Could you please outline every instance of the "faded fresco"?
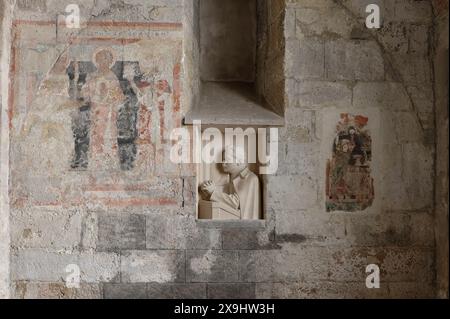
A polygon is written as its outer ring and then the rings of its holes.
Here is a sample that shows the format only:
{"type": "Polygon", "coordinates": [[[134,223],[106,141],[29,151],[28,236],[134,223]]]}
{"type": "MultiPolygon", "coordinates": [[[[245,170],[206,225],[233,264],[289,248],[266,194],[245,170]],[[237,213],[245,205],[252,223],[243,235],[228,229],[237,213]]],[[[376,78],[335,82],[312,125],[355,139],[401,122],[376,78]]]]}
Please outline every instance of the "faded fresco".
{"type": "Polygon", "coordinates": [[[73,122],[73,133],[75,145],[72,168],[90,168],[98,170],[106,169],[117,170],[132,170],[135,166],[150,165],[149,158],[155,160],[155,154],[162,145],[162,138],[166,129],[164,118],[171,112],[171,85],[155,71],[143,74],[138,61],[114,61],[114,55],[112,51],[107,49],[100,49],[93,58],[94,62],[84,62],[76,61],[71,63],[67,71],[70,81],[71,98],[78,100],[83,104],[73,122]]]}
{"type": "MultiPolygon", "coordinates": [[[[20,85],[14,85],[15,94],[11,102],[12,130],[13,177],[18,185],[13,192],[13,199],[19,205],[29,204],[41,206],[66,205],[102,205],[106,206],[151,205],[178,205],[175,194],[162,191],[158,192],[158,188],[175,189],[184,182],[177,178],[180,169],[167,160],[171,145],[170,132],[181,125],[180,101],[181,91],[181,52],[180,25],[149,24],[135,26],[104,28],[101,24],[89,27],[81,37],[67,37],[68,46],[59,46],[52,43],[36,43],[28,37],[30,25],[16,25],[15,41],[19,43],[13,54],[13,82],[20,85]],[[43,65],[32,65],[27,61],[36,60],[37,55],[43,58],[43,65]],[[28,167],[28,174],[14,174],[24,167],[28,167]]],[[[35,28],[52,29],[50,25],[36,25],[35,28]]]]}
{"type": "Polygon", "coordinates": [[[339,211],[353,212],[356,211],[363,211],[372,205],[374,198],[373,178],[371,176],[372,146],[372,141],[370,133],[367,127],[369,119],[363,116],[348,114],[341,114],[341,118],[336,127],[336,135],[332,147],[332,158],[328,160],[327,167],[326,195],[327,195],[326,207],[328,212],[339,211]]]}

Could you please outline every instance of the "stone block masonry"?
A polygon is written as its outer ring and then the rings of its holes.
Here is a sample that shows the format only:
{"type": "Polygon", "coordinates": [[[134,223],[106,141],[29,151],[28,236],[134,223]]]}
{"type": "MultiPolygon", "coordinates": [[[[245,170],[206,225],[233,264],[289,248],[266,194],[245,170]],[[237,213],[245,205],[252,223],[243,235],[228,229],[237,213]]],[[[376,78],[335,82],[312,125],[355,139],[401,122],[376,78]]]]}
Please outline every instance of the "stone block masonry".
{"type": "Polygon", "coordinates": [[[78,1],[18,0],[12,12],[5,1],[0,2],[1,66],[1,138],[0,297],[27,298],[430,298],[445,296],[445,242],[449,231],[443,228],[449,181],[435,176],[449,176],[441,154],[449,149],[443,133],[448,127],[448,115],[436,114],[436,105],[448,106],[448,98],[433,80],[446,81],[434,54],[446,51],[436,44],[435,24],[442,19],[442,1],[414,0],[267,0],[266,21],[257,21],[264,28],[259,45],[275,49],[257,57],[259,65],[267,66],[258,86],[268,100],[285,119],[285,126],[280,128],[279,171],[265,180],[265,221],[226,222],[196,220],[195,166],[171,164],[169,159],[171,129],[183,126],[183,117],[195,103],[196,73],[191,67],[198,61],[192,40],[198,32],[194,10],[199,2],[187,0],[80,1],[81,29],[66,29],[62,17],[66,4],[78,1]],[[327,211],[328,193],[340,201],[364,202],[369,178],[373,178],[373,198],[361,209],[327,211]],[[365,29],[365,6],[369,3],[380,4],[383,26],[378,30],[365,29]],[[377,264],[381,271],[381,289],[366,289],[366,268],[368,264],[377,264]],[[68,264],[80,267],[80,288],[66,287],[68,264]],[[327,172],[327,162],[334,159],[334,167],[346,169],[327,172]],[[362,137],[361,127],[371,132],[362,137]]]}

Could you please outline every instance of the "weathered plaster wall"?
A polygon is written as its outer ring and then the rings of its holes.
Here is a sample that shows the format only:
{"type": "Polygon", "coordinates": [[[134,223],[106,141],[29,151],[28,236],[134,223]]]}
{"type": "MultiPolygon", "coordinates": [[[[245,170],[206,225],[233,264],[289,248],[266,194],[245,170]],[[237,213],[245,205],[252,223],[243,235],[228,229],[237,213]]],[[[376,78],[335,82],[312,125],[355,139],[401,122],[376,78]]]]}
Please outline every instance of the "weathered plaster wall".
{"type": "MultiPolygon", "coordinates": [[[[170,283],[183,280],[185,254],[183,241],[192,232],[194,216],[182,208],[193,204],[189,187],[194,183],[193,173],[186,169],[171,165],[167,153],[169,149],[168,135],[172,127],[179,126],[181,121],[181,61],[183,57],[183,1],[81,1],[80,5],[82,21],[80,29],[66,29],[62,18],[60,25],[54,25],[55,18],[71,1],[19,1],[15,12],[14,41],[14,104],[11,113],[12,141],[11,158],[18,160],[11,168],[11,238],[11,273],[13,297],[96,297],[108,296],[117,287],[113,283],[159,282],[170,283]],[[70,160],[71,146],[64,146],[72,126],[79,142],[84,141],[85,118],[90,114],[93,126],[99,128],[108,118],[96,120],[96,111],[88,112],[71,97],[80,94],[72,79],[87,81],[86,72],[93,75],[92,59],[94,51],[105,47],[115,53],[116,66],[115,71],[128,102],[118,115],[119,133],[124,161],[135,168],[117,167],[118,159],[114,158],[111,165],[85,165],[70,160]],[[145,120],[147,114],[137,103],[136,88],[130,88],[126,73],[138,71],[145,74],[138,83],[143,90],[143,99],[158,99],[150,122],[165,127],[163,131],[153,130],[150,140],[133,130],[133,119],[145,120]],[[69,274],[64,271],[69,264],[79,265],[81,273],[81,289],[67,289],[63,282],[69,274]],[[47,146],[47,159],[37,160],[31,157],[41,156],[36,148],[41,143],[47,146]],[[18,161],[24,161],[35,168],[30,175],[21,170],[18,161]],[[68,74],[64,73],[65,54],[79,65],[70,64],[68,74]],[[144,94],[148,84],[158,85],[153,96],[144,94]],[[158,234],[179,236],[180,240],[157,238],[158,234]],[[149,234],[156,236],[154,241],[146,234],[146,221],[148,217],[149,234]],[[170,230],[171,226],[180,228],[176,233],[170,230]],[[28,83],[28,87],[16,83],[28,83]],[[141,263],[142,271],[136,269],[141,263]]],[[[110,90],[119,83],[113,81],[108,83],[110,90]]],[[[98,136],[93,134],[92,146],[98,136]]],[[[117,99],[122,95],[116,89],[117,99]]],[[[206,239],[199,245],[208,245],[206,239]]]]}
{"type": "MultiPolygon", "coordinates": [[[[6,240],[6,244],[0,244],[0,270],[2,274],[0,277],[0,298],[7,298],[6,292],[9,291],[9,282],[7,281],[9,276],[7,267],[9,262],[9,244],[7,238],[10,236],[8,235],[9,231],[8,228],[4,226],[7,222],[9,218],[9,214],[8,214],[2,209],[0,209],[0,225],[2,225],[0,229],[0,242],[4,243],[6,240]]],[[[3,30],[4,8],[4,4],[2,1],[0,4],[0,39],[3,39],[3,30]]],[[[3,93],[1,90],[3,81],[1,80],[3,71],[3,65],[0,64],[0,111],[4,110],[3,109],[3,104],[2,99],[3,93]]],[[[3,40],[0,45],[0,60],[3,52],[3,40]]],[[[0,175],[0,184],[2,184],[4,177],[0,175]]],[[[0,196],[2,203],[3,201],[3,190],[0,196]]],[[[0,158],[2,152],[1,147],[0,149],[0,158]]],[[[0,128],[4,126],[1,124],[0,128]]],[[[0,146],[2,145],[0,142],[0,146]]]]}
{"type": "Polygon", "coordinates": [[[434,59],[435,90],[436,108],[436,134],[437,138],[436,161],[436,214],[435,218],[436,232],[436,258],[437,282],[438,296],[442,298],[449,298],[448,275],[449,248],[448,217],[448,187],[449,183],[448,178],[449,174],[448,165],[448,147],[449,143],[448,138],[449,129],[448,122],[448,109],[449,105],[448,94],[448,73],[449,47],[448,43],[449,33],[449,18],[448,14],[449,1],[434,1],[435,19],[435,36],[434,59]]]}
{"type": "Polygon", "coordinates": [[[200,69],[199,65],[200,55],[200,45],[199,38],[200,40],[199,12],[200,0],[183,0],[183,6],[184,13],[183,16],[183,25],[184,39],[183,48],[184,70],[185,77],[183,95],[183,112],[185,113],[192,109],[192,108],[198,101],[200,90],[200,69]]]}
{"type": "MultiPolygon", "coordinates": [[[[0,298],[6,298],[6,291],[10,291],[8,290],[9,284],[6,279],[9,277],[6,267],[9,262],[9,242],[8,244],[0,246],[0,270],[4,273],[1,277],[0,282],[0,298]]],[[[0,4],[0,38],[3,39],[3,26],[4,8],[4,4],[2,1],[0,4]]],[[[3,225],[9,220],[9,213],[8,215],[2,210],[0,210],[0,224],[3,225]]],[[[5,226],[0,229],[0,242],[4,242],[9,232],[5,226]]],[[[2,94],[1,90],[2,86],[2,82],[0,79],[0,107],[0,111],[3,110],[2,103],[2,94]]],[[[3,42],[0,46],[0,60],[3,52],[3,42]]],[[[1,79],[3,67],[4,66],[0,65],[0,78],[1,79]]],[[[3,180],[3,176],[0,176],[0,185],[3,180]]],[[[2,152],[0,147],[0,157],[2,152]]],[[[2,199],[3,199],[3,195],[0,195],[2,199]]]]}
{"type": "Polygon", "coordinates": [[[10,243],[9,212],[9,198],[8,193],[9,189],[8,185],[9,181],[9,132],[7,108],[9,98],[8,89],[10,48],[11,38],[9,31],[11,27],[12,19],[12,5],[13,1],[3,1],[0,5],[0,298],[8,298],[10,295],[10,267],[9,269],[10,243]]]}
{"type": "MultiPolygon", "coordinates": [[[[285,114],[286,127],[280,130],[280,165],[277,175],[267,177],[267,209],[265,222],[221,223],[195,220],[195,172],[192,166],[175,167],[156,155],[151,171],[143,164],[130,171],[78,170],[62,165],[37,173],[19,164],[26,159],[29,165],[38,165],[23,153],[32,146],[27,136],[20,135],[23,119],[36,106],[56,123],[72,124],[59,113],[51,113],[52,104],[45,102],[46,94],[39,98],[38,80],[50,79],[58,56],[67,51],[72,58],[88,63],[95,48],[109,46],[119,53],[118,60],[140,61],[140,66],[149,73],[156,65],[171,89],[164,91],[173,126],[180,125],[180,117],[195,100],[195,93],[179,91],[196,90],[197,43],[190,43],[196,32],[194,12],[182,0],[83,1],[81,7],[83,21],[91,24],[71,32],[53,24],[32,21],[52,21],[72,1],[24,0],[18,2],[14,16],[15,84],[11,129],[11,293],[16,298],[54,297],[61,298],[167,297],[172,298],[326,298],[434,297],[436,293],[436,271],[434,226],[435,136],[431,48],[433,24],[432,6],[429,1],[395,0],[376,1],[382,7],[383,29],[371,31],[364,29],[365,5],[370,0],[272,0],[264,42],[273,54],[262,58],[268,68],[262,85],[272,105],[281,105],[277,111],[285,114]],[[371,176],[374,180],[375,200],[365,211],[326,213],[326,161],[331,158],[336,126],[342,115],[349,113],[367,118],[372,140],[371,176]],[[378,264],[381,270],[381,289],[367,289],[365,268],[368,264],[378,264]],[[81,272],[81,289],[67,289],[65,267],[70,264],[79,265],[81,272]],[[269,93],[281,85],[286,88],[284,96],[269,93]]],[[[62,147],[46,150],[49,159],[68,151],[62,147]]],[[[61,140],[50,129],[46,137],[54,147],[61,140]]],[[[162,142],[163,155],[169,145],[162,142]]]]}

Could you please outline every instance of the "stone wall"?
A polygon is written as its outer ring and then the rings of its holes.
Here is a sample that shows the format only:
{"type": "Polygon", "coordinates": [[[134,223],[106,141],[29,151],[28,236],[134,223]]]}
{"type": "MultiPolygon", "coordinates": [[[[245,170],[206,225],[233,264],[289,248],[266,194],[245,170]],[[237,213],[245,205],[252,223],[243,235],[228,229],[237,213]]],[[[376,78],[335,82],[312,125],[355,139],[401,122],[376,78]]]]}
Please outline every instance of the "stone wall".
{"type": "Polygon", "coordinates": [[[287,1],[285,28],[287,39],[286,61],[287,93],[286,126],[281,135],[281,165],[278,176],[272,177],[270,201],[276,216],[275,240],[286,239],[282,249],[303,254],[293,271],[296,283],[266,285],[270,296],[299,297],[312,296],[311,291],[317,291],[318,296],[373,297],[430,297],[434,295],[433,183],[434,137],[433,93],[430,50],[432,21],[432,7],[429,1],[375,1],[380,5],[383,23],[381,30],[367,30],[364,26],[366,5],[374,1],[299,1],[287,1]],[[374,203],[363,212],[345,213],[325,213],[325,163],[330,157],[334,131],[342,113],[350,113],[368,118],[372,136],[372,173],[375,195],[374,203]],[[364,289],[364,265],[375,263],[381,267],[381,289],[376,291],[364,289]],[[308,263],[314,271],[307,272],[304,263],[308,263]]]}
{"type": "MultiPolygon", "coordinates": [[[[3,274],[0,278],[1,283],[0,286],[0,298],[7,298],[6,291],[8,291],[9,281],[8,270],[6,269],[6,265],[9,261],[8,247],[1,246],[0,251],[0,269],[3,274]]],[[[0,242],[7,242],[6,246],[10,246],[7,239],[9,231],[7,227],[2,227],[0,230],[0,242]]],[[[4,8],[4,4],[2,1],[0,4],[0,38],[3,39],[3,30],[4,8]]],[[[9,216],[8,214],[3,212],[3,210],[0,210],[0,223],[2,226],[7,223],[9,216]]],[[[2,86],[2,81],[0,80],[0,111],[4,110],[3,109],[2,96],[3,94],[1,90],[2,86]]],[[[0,46],[0,60],[3,52],[3,40],[0,46]]],[[[3,65],[0,64],[0,79],[1,79],[3,71],[3,65]]],[[[2,182],[4,176],[0,176],[0,185],[2,182]]],[[[1,202],[3,202],[3,190],[1,193],[1,202]]],[[[0,157],[2,152],[0,147],[0,157]]]]}
{"type": "Polygon", "coordinates": [[[257,69],[257,76],[256,83],[258,92],[265,100],[273,111],[280,115],[284,115],[286,99],[285,80],[285,52],[286,48],[285,31],[285,0],[272,0],[268,1],[258,0],[258,32],[257,69]]]}
{"type": "Polygon", "coordinates": [[[449,105],[448,94],[448,61],[449,57],[448,44],[449,33],[448,32],[449,21],[448,14],[448,1],[434,1],[435,19],[435,32],[434,63],[436,111],[436,134],[437,138],[436,174],[436,214],[435,218],[436,232],[436,254],[437,282],[438,296],[442,298],[448,298],[448,262],[449,258],[448,253],[449,249],[448,244],[448,178],[449,174],[448,165],[448,109],[449,105]]]}
{"type": "Polygon", "coordinates": [[[200,51],[201,55],[200,60],[200,67],[201,79],[204,81],[221,81],[254,82],[255,78],[256,37],[257,33],[256,8],[256,0],[230,0],[225,2],[214,0],[204,1],[200,0],[200,10],[199,14],[200,24],[200,51]],[[229,35],[240,34],[239,37],[229,35]]]}
{"type": "MultiPolygon", "coordinates": [[[[271,2],[266,40],[274,55],[265,57],[267,69],[264,86],[270,104],[281,105],[278,113],[285,114],[286,126],[280,130],[279,169],[277,174],[267,177],[266,221],[229,223],[195,220],[195,169],[190,166],[174,166],[158,154],[168,154],[167,131],[156,133],[162,142],[153,160],[125,171],[72,167],[57,160],[68,151],[61,134],[54,133],[55,123],[73,125],[58,110],[53,113],[47,90],[62,84],[54,79],[58,63],[67,51],[87,73],[93,50],[106,45],[118,52],[117,61],[139,63],[140,69],[149,72],[155,67],[171,89],[163,92],[170,109],[170,125],[180,126],[182,115],[195,103],[197,50],[192,40],[197,29],[193,10],[182,0],[141,0],[83,1],[80,5],[83,26],[78,30],[68,30],[53,21],[71,1],[35,0],[18,0],[14,16],[12,52],[13,109],[9,109],[11,132],[10,174],[11,294],[17,298],[161,298],[383,298],[436,297],[436,255],[434,224],[435,134],[432,55],[433,33],[433,9],[430,1],[394,0],[292,0],[271,2]],[[338,121],[357,118],[371,131],[371,171],[365,182],[373,186],[374,198],[364,211],[327,212],[327,163],[331,159],[338,121]],[[50,158],[41,165],[26,151],[33,148],[33,140],[20,133],[34,107],[42,112],[40,121],[54,125],[45,128],[45,155],[50,158]],[[365,4],[377,2],[382,10],[383,28],[368,31],[365,27],[365,4]],[[366,267],[370,264],[379,265],[381,272],[381,289],[366,289],[366,267]],[[66,267],[73,264],[80,268],[81,284],[80,289],[66,288],[66,267]],[[284,86],[284,97],[269,92],[276,92],[279,85],[284,86]]],[[[141,145],[127,142],[124,161],[134,154],[132,149],[141,145]]],[[[42,156],[37,148],[35,157],[42,156]]]]}
{"type": "Polygon", "coordinates": [[[9,165],[9,142],[8,109],[7,107],[9,98],[8,89],[10,46],[11,41],[9,31],[11,27],[12,7],[12,1],[3,1],[0,5],[0,298],[7,298],[10,294],[10,276],[9,267],[10,245],[9,212],[9,200],[8,196],[9,186],[9,165]]]}

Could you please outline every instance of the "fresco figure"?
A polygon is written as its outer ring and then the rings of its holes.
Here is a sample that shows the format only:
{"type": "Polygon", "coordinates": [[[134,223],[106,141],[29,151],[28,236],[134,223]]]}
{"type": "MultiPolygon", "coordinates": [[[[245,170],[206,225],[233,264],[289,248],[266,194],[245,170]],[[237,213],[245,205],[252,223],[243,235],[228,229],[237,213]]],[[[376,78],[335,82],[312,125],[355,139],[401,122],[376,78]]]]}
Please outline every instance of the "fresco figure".
{"type": "Polygon", "coordinates": [[[374,198],[373,180],[371,176],[372,144],[370,133],[366,127],[368,123],[368,118],[361,116],[354,116],[350,114],[342,114],[341,119],[336,128],[336,136],[333,145],[333,154],[327,165],[327,185],[326,189],[327,195],[327,211],[363,211],[372,205],[374,198]]]}
{"type": "Polygon", "coordinates": [[[94,53],[93,61],[97,69],[94,73],[89,74],[85,85],[82,90],[82,97],[89,103],[91,108],[90,113],[91,122],[90,133],[90,143],[89,164],[90,168],[97,169],[119,169],[120,165],[118,149],[118,129],[117,125],[119,109],[126,99],[117,77],[111,69],[115,62],[114,53],[108,49],[101,49],[94,53]]]}
{"type": "Polygon", "coordinates": [[[169,133],[170,125],[169,121],[171,120],[169,109],[170,108],[171,88],[167,80],[162,79],[158,79],[155,83],[155,100],[157,107],[159,111],[159,126],[158,124],[160,130],[159,135],[162,141],[165,139],[165,133],[169,133]]]}
{"type": "Polygon", "coordinates": [[[140,167],[147,171],[155,166],[157,153],[163,151],[164,136],[170,128],[172,90],[169,84],[157,70],[144,74],[140,70],[139,61],[116,61],[113,50],[106,48],[101,48],[94,52],[92,61],[69,61],[67,54],[61,55],[40,86],[34,102],[25,120],[20,134],[29,136],[37,149],[29,150],[35,159],[34,164],[40,170],[44,164],[47,171],[56,172],[59,166],[61,172],[68,169],[89,170],[125,171],[140,167]]]}
{"type": "Polygon", "coordinates": [[[124,64],[123,73],[123,78],[129,82],[131,88],[136,96],[138,101],[137,124],[137,143],[151,143],[151,130],[152,114],[154,110],[153,99],[153,90],[154,90],[152,77],[147,75],[140,75],[139,69],[137,71],[138,66],[134,64],[124,64]]]}
{"type": "Polygon", "coordinates": [[[96,69],[92,62],[82,61],[72,61],[67,70],[67,74],[69,81],[69,92],[70,98],[78,104],[77,110],[74,114],[72,124],[72,129],[74,137],[75,149],[72,160],[71,167],[73,169],[80,169],[84,170],[88,168],[88,162],[90,130],[90,104],[85,101],[81,94],[82,89],[86,82],[88,74],[93,73],[96,69]]]}
{"type": "Polygon", "coordinates": [[[137,100],[136,123],[136,135],[135,142],[137,149],[137,161],[136,166],[146,169],[154,167],[155,153],[155,147],[154,138],[155,140],[154,128],[155,106],[153,102],[154,90],[153,79],[153,75],[143,75],[138,69],[138,65],[125,62],[123,70],[123,77],[129,84],[131,89],[136,96],[137,100]]]}

